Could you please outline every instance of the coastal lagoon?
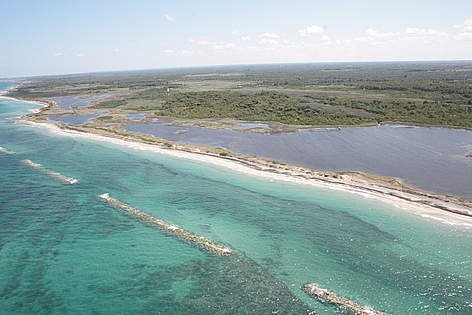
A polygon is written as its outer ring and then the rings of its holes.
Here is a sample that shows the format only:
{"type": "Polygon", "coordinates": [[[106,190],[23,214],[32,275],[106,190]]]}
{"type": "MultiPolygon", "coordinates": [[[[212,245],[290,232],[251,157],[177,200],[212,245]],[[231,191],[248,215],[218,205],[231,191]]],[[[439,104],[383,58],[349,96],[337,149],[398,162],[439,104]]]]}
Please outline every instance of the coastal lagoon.
{"type": "Polygon", "coordinates": [[[142,151],[109,143],[57,135],[44,128],[13,124],[10,118],[26,113],[36,105],[0,98],[0,146],[17,153],[0,157],[0,309],[4,313],[26,314],[37,313],[110,313],[203,314],[212,313],[303,314],[310,308],[321,314],[336,314],[335,308],[314,301],[299,288],[306,283],[312,282],[375,308],[396,314],[466,314],[472,312],[472,235],[470,227],[448,224],[422,217],[410,209],[403,209],[355,194],[254,177],[205,163],[142,151]],[[211,255],[120,212],[99,200],[97,195],[107,193],[140,210],[232,248],[236,254],[226,257],[211,255]],[[80,181],[75,185],[65,185],[22,164],[25,158],[80,181]]]}
{"type": "Polygon", "coordinates": [[[113,95],[111,94],[101,94],[91,97],[85,97],[69,96],[57,97],[53,97],[49,99],[53,101],[61,108],[83,107],[87,107],[88,106],[92,103],[96,101],[102,100],[111,96],[113,95]]]}
{"type": "Polygon", "coordinates": [[[108,111],[106,110],[100,110],[96,112],[91,114],[89,114],[69,115],[59,116],[52,116],[48,117],[48,120],[64,123],[70,125],[80,125],[84,124],[93,119],[99,117],[108,113],[108,111]]]}
{"type": "Polygon", "coordinates": [[[134,123],[123,127],[127,131],[152,135],[173,142],[224,148],[234,152],[259,156],[296,165],[315,169],[337,171],[359,171],[394,177],[407,183],[429,191],[456,195],[472,199],[472,158],[466,156],[472,153],[472,131],[446,128],[430,128],[396,125],[385,125],[377,127],[330,128],[306,129],[291,133],[263,134],[250,131],[174,126],[157,123],[150,124],[134,123]]]}

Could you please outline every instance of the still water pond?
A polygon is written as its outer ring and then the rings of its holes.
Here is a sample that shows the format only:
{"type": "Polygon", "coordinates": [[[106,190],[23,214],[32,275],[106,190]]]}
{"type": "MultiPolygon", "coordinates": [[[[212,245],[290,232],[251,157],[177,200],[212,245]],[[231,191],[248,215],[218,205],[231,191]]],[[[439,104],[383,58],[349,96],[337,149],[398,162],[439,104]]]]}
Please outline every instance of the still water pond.
{"type": "Polygon", "coordinates": [[[301,130],[295,133],[273,134],[262,134],[249,131],[238,131],[219,129],[208,129],[196,127],[179,127],[156,123],[152,124],[142,124],[137,123],[124,126],[127,131],[153,135],[171,141],[183,143],[225,148],[240,153],[256,155],[297,165],[316,169],[342,171],[349,170],[366,172],[399,178],[408,183],[427,190],[472,198],[472,158],[466,156],[472,152],[472,131],[443,128],[427,128],[392,125],[373,127],[333,129],[317,129],[301,130]]]}

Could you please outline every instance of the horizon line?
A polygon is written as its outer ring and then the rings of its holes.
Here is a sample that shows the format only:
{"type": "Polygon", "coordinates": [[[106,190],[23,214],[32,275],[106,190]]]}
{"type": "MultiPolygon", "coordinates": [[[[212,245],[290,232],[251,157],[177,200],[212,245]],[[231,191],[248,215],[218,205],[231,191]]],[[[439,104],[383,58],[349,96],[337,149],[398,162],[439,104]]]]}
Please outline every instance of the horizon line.
{"type": "Polygon", "coordinates": [[[367,60],[325,61],[316,61],[286,62],[260,63],[245,63],[223,64],[208,65],[188,66],[176,66],[152,68],[120,69],[116,69],[79,72],[57,73],[39,74],[4,77],[0,77],[0,80],[19,80],[23,79],[47,77],[62,76],[87,75],[88,74],[102,74],[120,72],[158,71],[161,70],[183,70],[188,69],[211,68],[226,67],[249,66],[266,66],[287,65],[320,64],[338,64],[355,63],[359,64],[374,63],[422,63],[459,62],[463,62],[467,63],[472,62],[472,59],[420,59],[416,60],[367,60]]]}

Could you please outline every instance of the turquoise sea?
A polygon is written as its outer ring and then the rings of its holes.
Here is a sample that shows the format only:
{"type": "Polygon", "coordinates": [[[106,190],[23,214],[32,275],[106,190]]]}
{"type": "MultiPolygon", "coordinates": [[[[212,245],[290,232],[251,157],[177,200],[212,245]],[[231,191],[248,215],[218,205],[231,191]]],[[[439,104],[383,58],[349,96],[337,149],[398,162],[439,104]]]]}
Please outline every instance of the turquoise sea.
{"type": "Polygon", "coordinates": [[[29,112],[36,105],[0,98],[0,146],[16,152],[12,155],[0,155],[0,314],[272,314],[304,314],[310,308],[321,314],[336,314],[335,308],[312,300],[299,288],[305,283],[314,282],[337,293],[392,314],[472,314],[472,230],[427,219],[373,199],[347,193],[252,177],[203,163],[159,155],[107,143],[55,135],[44,129],[14,124],[10,118],[29,112]],[[97,195],[105,192],[141,210],[233,248],[237,253],[228,257],[213,256],[124,214],[97,199],[97,195]],[[24,158],[79,180],[78,185],[65,185],[22,164],[24,158]]]}

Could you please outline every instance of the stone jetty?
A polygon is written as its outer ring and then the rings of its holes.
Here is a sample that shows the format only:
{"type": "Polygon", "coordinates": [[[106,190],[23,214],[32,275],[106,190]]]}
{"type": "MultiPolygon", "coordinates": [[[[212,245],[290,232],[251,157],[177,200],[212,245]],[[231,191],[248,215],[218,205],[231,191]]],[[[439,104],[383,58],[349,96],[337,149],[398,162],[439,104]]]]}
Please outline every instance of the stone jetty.
{"type": "Polygon", "coordinates": [[[8,155],[14,154],[14,152],[2,147],[0,147],[0,153],[8,155]]]}
{"type": "Polygon", "coordinates": [[[78,180],[70,177],[68,177],[58,172],[44,168],[41,164],[37,163],[35,163],[32,161],[27,159],[20,161],[24,164],[43,173],[48,175],[54,179],[60,182],[67,184],[73,185],[78,183],[78,180]]]}
{"type": "Polygon", "coordinates": [[[316,283],[310,283],[305,285],[303,289],[311,296],[316,298],[324,303],[329,303],[334,305],[341,309],[342,311],[357,315],[387,315],[384,313],[379,311],[372,308],[368,306],[364,306],[354,301],[348,299],[344,297],[340,296],[333,292],[326,289],[321,288],[316,283]]]}
{"type": "Polygon", "coordinates": [[[225,256],[232,254],[232,250],[229,248],[214,242],[204,237],[196,235],[177,226],[166,222],[130,206],[114,198],[110,197],[108,193],[99,195],[98,198],[108,203],[114,207],[123,211],[146,222],[156,226],[168,233],[175,236],[180,239],[194,244],[208,251],[218,255],[225,256]]]}

